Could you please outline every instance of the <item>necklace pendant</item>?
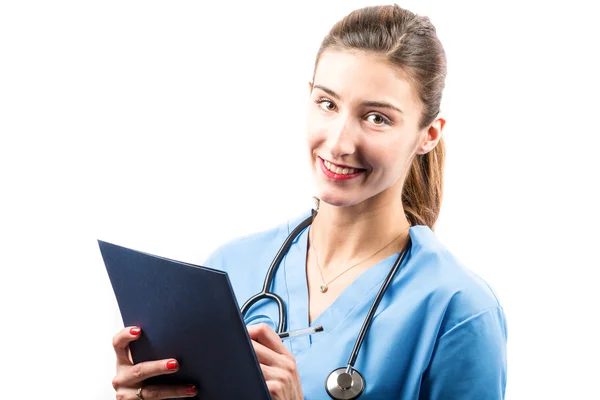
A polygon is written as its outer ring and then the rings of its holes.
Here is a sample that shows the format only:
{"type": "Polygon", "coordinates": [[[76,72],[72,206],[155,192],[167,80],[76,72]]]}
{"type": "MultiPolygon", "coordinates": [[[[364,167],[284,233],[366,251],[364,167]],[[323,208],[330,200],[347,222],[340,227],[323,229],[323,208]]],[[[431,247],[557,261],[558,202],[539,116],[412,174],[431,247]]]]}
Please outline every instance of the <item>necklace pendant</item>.
{"type": "Polygon", "coordinates": [[[321,285],[320,288],[321,293],[323,293],[327,292],[328,288],[328,286],[326,285],[321,285]]]}

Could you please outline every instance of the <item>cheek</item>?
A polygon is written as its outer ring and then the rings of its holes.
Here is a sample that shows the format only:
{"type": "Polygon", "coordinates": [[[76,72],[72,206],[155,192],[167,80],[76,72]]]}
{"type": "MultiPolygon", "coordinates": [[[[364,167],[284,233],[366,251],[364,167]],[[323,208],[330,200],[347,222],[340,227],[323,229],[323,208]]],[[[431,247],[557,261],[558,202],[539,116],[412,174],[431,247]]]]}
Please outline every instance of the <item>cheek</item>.
{"type": "Polygon", "coordinates": [[[369,164],[375,169],[380,169],[385,175],[395,175],[399,172],[405,169],[407,161],[410,156],[410,151],[409,146],[405,143],[387,143],[389,144],[379,146],[372,148],[368,152],[369,155],[368,160],[369,164]]]}
{"type": "Polygon", "coordinates": [[[319,138],[318,133],[310,129],[308,129],[306,139],[309,150],[313,150],[319,146],[319,138]]]}
{"type": "Polygon", "coordinates": [[[324,141],[325,137],[325,130],[323,124],[322,124],[318,115],[312,115],[309,113],[306,127],[307,131],[307,140],[309,148],[313,149],[317,147],[324,141]]]}

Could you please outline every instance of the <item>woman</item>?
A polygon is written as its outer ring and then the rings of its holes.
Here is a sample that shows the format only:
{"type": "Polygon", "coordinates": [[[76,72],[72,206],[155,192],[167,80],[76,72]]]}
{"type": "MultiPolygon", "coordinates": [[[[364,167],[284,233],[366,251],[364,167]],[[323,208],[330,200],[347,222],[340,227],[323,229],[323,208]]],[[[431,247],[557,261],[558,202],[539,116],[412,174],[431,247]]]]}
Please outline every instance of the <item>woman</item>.
{"type": "MultiPolygon", "coordinates": [[[[288,331],[322,324],[324,332],[283,341],[277,336],[278,310],[274,302],[262,302],[252,305],[244,317],[268,388],[274,399],[328,399],[326,380],[332,370],[345,366],[374,299],[396,261],[400,264],[374,314],[353,367],[364,377],[363,399],[502,399],[506,382],[506,329],[503,309],[487,284],[462,266],[435,237],[433,230],[441,206],[444,151],[442,132],[445,122],[439,113],[446,72],[445,53],[429,20],[395,6],[367,7],[353,12],[335,25],[323,41],[316,60],[313,80],[309,85],[308,144],[319,209],[272,229],[233,241],[219,248],[204,265],[227,271],[239,302],[244,302],[261,289],[267,268],[290,232],[308,217],[312,223],[297,235],[275,275],[271,289],[285,300],[288,331]]],[[[128,356],[128,344],[141,335],[139,327],[127,327],[113,338],[119,366],[113,384],[120,399],[155,399],[189,397],[197,393],[194,387],[141,387],[141,382],[148,377],[177,371],[177,360],[163,360],[132,365],[128,356]]]]}

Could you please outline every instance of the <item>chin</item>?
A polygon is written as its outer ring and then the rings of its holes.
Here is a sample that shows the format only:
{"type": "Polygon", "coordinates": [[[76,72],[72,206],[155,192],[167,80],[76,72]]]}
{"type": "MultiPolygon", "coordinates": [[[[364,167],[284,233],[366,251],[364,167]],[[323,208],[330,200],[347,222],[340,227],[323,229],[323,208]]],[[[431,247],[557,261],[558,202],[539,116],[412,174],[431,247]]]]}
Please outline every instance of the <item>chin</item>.
{"type": "Polygon", "coordinates": [[[354,196],[350,196],[341,194],[326,193],[321,192],[317,196],[320,200],[320,201],[332,206],[341,207],[354,206],[362,201],[354,196]]]}

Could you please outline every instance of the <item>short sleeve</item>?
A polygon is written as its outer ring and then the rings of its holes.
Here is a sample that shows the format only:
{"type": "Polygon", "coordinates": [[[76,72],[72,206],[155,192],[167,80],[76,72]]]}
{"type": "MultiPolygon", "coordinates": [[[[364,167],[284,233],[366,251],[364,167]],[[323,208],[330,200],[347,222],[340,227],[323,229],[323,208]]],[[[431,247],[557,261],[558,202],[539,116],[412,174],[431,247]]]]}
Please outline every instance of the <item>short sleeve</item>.
{"type": "Polygon", "coordinates": [[[419,400],[493,400],[504,399],[507,367],[506,350],[507,333],[504,312],[499,306],[481,312],[456,325],[438,339],[430,364],[423,377],[419,400]]]}

